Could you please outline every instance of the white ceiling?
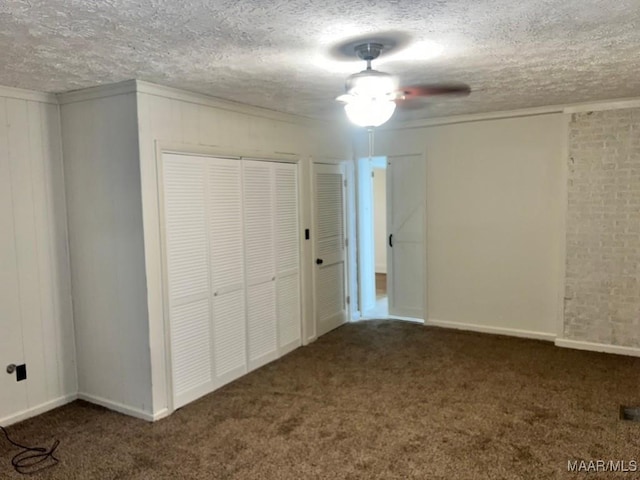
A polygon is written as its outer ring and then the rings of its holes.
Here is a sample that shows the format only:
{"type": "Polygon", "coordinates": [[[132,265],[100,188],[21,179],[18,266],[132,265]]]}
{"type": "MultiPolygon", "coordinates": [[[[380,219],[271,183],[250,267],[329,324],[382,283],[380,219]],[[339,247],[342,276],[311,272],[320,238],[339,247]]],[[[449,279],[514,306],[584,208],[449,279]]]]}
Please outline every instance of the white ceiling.
{"type": "Polygon", "coordinates": [[[329,53],[335,45],[361,35],[392,31],[410,36],[409,48],[427,40],[444,46],[440,57],[429,59],[408,50],[373,66],[400,76],[403,84],[445,81],[467,82],[474,91],[468,98],[437,100],[424,109],[409,112],[406,118],[415,118],[492,111],[640,95],[640,0],[284,0],[270,1],[248,0],[5,0],[0,3],[0,84],[42,91],[60,92],[135,78],[249,104],[307,116],[325,116],[340,109],[333,100],[343,89],[345,76],[363,68],[363,62],[334,60],[329,53]]]}

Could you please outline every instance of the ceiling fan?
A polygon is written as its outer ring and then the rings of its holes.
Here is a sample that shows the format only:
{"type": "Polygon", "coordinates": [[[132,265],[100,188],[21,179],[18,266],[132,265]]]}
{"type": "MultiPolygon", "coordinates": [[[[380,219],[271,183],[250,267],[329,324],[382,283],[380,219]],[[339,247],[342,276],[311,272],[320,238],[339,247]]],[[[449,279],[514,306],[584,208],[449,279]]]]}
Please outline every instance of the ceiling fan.
{"type": "Polygon", "coordinates": [[[399,87],[397,77],[391,74],[372,69],[371,62],[377,58],[384,48],[383,44],[375,42],[367,42],[356,45],[354,49],[358,57],[367,63],[366,69],[348,77],[345,84],[346,92],[335,99],[344,104],[345,111],[350,120],[357,125],[369,128],[377,127],[390,119],[397,107],[408,109],[418,108],[424,105],[419,100],[426,97],[446,95],[464,96],[470,93],[470,87],[462,83],[421,84],[399,87]]]}

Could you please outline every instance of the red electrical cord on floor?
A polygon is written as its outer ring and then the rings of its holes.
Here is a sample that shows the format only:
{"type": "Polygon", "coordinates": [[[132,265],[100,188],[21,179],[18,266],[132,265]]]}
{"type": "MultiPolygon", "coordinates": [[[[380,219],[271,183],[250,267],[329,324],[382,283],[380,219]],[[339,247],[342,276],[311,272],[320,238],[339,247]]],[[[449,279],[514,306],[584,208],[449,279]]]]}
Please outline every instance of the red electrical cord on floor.
{"type": "Polygon", "coordinates": [[[54,454],[60,443],[59,440],[55,440],[51,448],[47,449],[43,447],[28,447],[20,444],[14,441],[9,437],[8,433],[4,427],[0,426],[1,429],[10,444],[23,450],[13,457],[11,463],[16,472],[23,474],[31,474],[39,472],[45,469],[56,465],[60,461],[54,454]],[[43,464],[48,461],[50,463],[43,464]]]}

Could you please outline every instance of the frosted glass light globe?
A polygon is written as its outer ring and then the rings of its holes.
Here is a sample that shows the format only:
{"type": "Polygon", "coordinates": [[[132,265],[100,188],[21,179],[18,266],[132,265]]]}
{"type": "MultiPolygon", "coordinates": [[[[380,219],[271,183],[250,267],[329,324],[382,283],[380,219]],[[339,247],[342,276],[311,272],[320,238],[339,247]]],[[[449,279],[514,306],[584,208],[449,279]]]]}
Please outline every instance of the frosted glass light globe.
{"type": "Polygon", "coordinates": [[[350,121],[355,124],[364,127],[376,127],[383,124],[390,119],[394,112],[396,107],[395,102],[386,98],[368,98],[364,97],[354,99],[345,105],[345,111],[350,121]]]}

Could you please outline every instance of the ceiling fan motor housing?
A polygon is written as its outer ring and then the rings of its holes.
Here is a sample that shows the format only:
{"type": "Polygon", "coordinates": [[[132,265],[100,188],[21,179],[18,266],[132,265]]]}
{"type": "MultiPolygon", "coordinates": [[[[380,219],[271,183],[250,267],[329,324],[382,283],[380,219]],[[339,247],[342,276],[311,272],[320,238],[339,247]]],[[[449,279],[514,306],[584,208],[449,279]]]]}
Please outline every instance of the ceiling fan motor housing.
{"type": "MultiPolygon", "coordinates": [[[[371,43],[365,43],[355,46],[354,48],[359,58],[368,62],[377,59],[384,47],[384,44],[378,43],[373,42],[371,43]]],[[[368,64],[368,68],[370,68],[370,64],[368,64]]]]}

